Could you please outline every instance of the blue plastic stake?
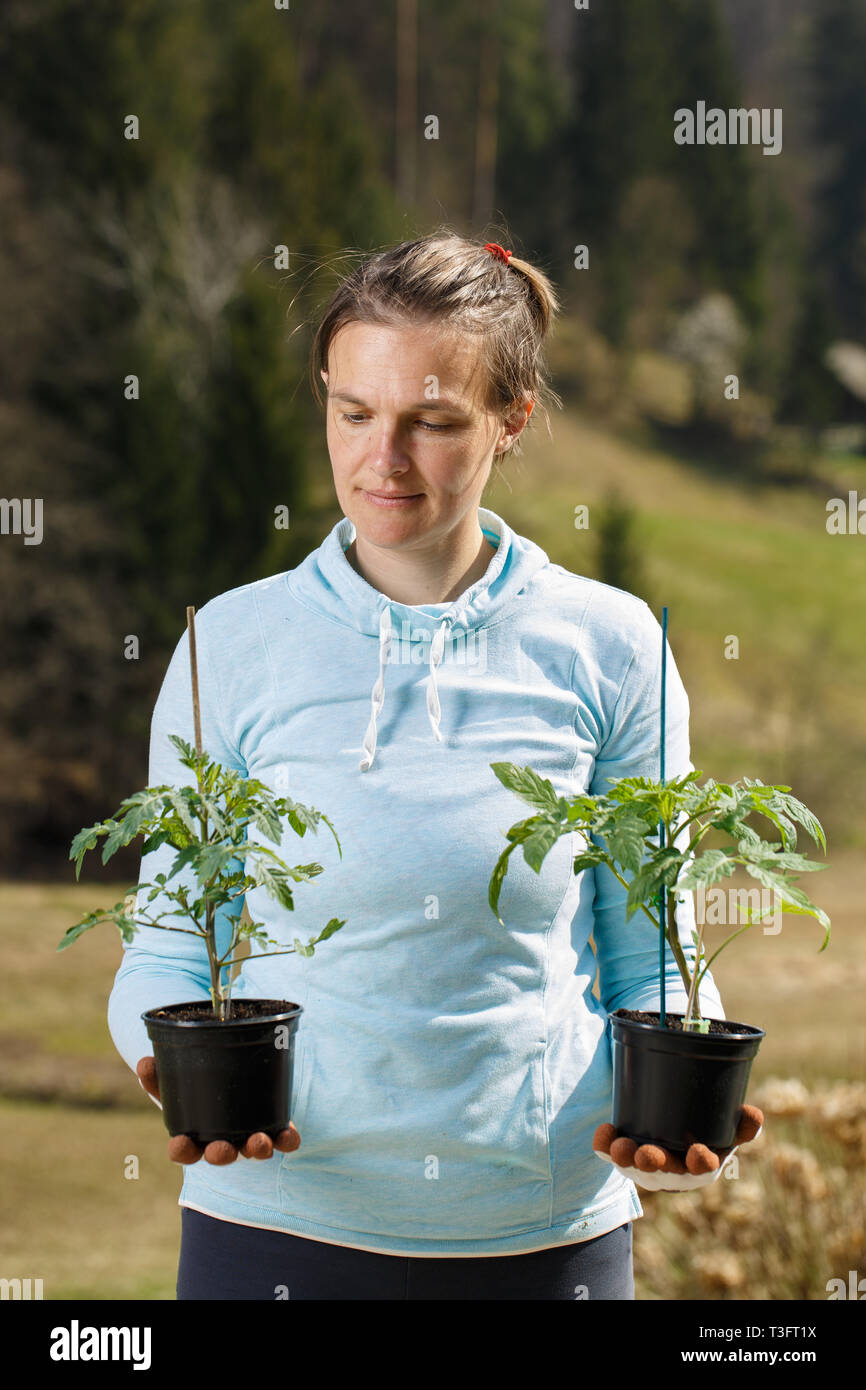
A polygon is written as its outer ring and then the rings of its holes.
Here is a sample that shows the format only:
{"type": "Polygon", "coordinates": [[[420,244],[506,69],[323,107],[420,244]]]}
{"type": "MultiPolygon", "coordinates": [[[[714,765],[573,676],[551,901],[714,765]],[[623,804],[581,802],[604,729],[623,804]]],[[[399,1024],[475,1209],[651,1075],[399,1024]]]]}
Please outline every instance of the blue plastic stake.
{"type": "MultiPolygon", "coordinates": [[[[667,632],[668,609],[665,605],[662,610],[661,696],[660,777],[663,786],[665,782],[665,700],[667,632]]],[[[660,986],[660,1026],[665,1027],[665,951],[666,889],[663,882],[660,889],[659,902],[659,964],[660,986]]],[[[665,848],[663,820],[660,817],[659,826],[660,847],[665,848]]]]}

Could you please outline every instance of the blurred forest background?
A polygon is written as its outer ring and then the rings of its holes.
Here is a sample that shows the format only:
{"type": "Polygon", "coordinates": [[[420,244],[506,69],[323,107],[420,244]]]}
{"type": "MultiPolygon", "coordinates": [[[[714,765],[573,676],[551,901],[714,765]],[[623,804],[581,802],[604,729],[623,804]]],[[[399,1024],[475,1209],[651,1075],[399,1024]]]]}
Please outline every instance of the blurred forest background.
{"type": "Polygon", "coordinates": [[[549,273],[565,302],[548,358],[563,405],[548,436],[536,411],[521,454],[494,474],[483,500],[559,563],[670,607],[670,643],[690,698],[693,763],[722,780],[747,775],[790,784],[825,823],[832,862],[807,888],[833,918],[832,948],[818,958],[814,923],[788,917],[779,936],[749,934],[713,968],[729,1018],[754,1020],[768,1031],[752,1075],[769,1123],[730,1181],[693,1194],[647,1194],[634,1237],[640,1299],[826,1298],[827,1279],[866,1269],[866,1043],[862,925],[866,742],[866,534],[827,532],[827,503],[866,495],[866,15],[862,0],[607,0],[579,11],[570,0],[392,0],[354,8],[332,0],[277,9],[271,0],[8,0],[0,16],[0,495],[44,500],[42,543],[0,533],[0,938],[4,956],[0,1053],[0,1275],[45,1278],[45,1298],[174,1298],[180,1171],[165,1160],[165,1130],[109,1038],[105,1006],[121,951],[111,926],[57,957],[65,927],[138,877],[136,845],[74,882],[70,839],[146,783],[150,713],[189,604],[299,564],[339,519],[321,414],[308,389],[308,351],[316,322],[340,275],[366,253],[440,225],[508,246],[549,273]],[[783,147],[676,145],[674,110],[697,105],[783,110],[783,147]],[[589,506],[589,529],[574,526],[577,507],[589,506]],[[739,377],[738,399],[723,394],[728,375],[739,377]]]}
{"type": "Polygon", "coordinates": [[[8,876],[66,874],[69,839],[145,782],[150,711],[188,604],[297,564],[338,520],[321,417],[307,386],[307,354],[317,315],[352,256],[440,224],[511,246],[550,273],[566,304],[549,356],[565,411],[554,414],[552,443],[536,422],[526,453],[491,484],[485,500],[562,564],[671,606],[671,643],[692,700],[693,760],[720,776],[751,774],[792,783],[840,844],[863,842],[866,817],[858,788],[866,742],[862,606],[866,540],[826,534],[826,501],[861,484],[866,453],[866,14],[862,1],[620,0],[579,12],[563,0],[440,1],[434,7],[403,0],[364,8],[362,20],[335,0],[283,10],[257,0],[9,0],[0,23],[0,297],[0,452],[4,498],[44,498],[43,542],[0,536],[0,870],[8,876]],[[672,112],[696,104],[783,109],[783,147],[676,145],[672,112]],[[563,505],[592,504],[588,532],[562,523],[563,505]],[[725,399],[721,383],[733,371],[740,379],[739,400],[725,399]],[[740,661],[722,659],[727,634],[741,638],[740,661]],[[575,268],[576,246],[589,247],[589,268],[575,268]],[[140,399],[127,399],[127,375],[139,377],[140,399]],[[289,507],[289,529],[274,527],[278,506],[289,507]],[[139,118],[138,139],[124,138],[128,115],[139,118]],[[439,117],[438,139],[424,138],[430,113],[439,117]],[[288,269],[276,266],[276,247],[288,247],[288,269]]]}

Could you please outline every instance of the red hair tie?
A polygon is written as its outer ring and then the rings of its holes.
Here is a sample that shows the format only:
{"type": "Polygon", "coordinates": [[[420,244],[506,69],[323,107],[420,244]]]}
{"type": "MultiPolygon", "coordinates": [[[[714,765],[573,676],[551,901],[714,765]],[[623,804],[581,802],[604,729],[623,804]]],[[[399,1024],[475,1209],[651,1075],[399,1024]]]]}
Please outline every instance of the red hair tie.
{"type": "Polygon", "coordinates": [[[484,248],[502,260],[508,266],[509,260],[513,253],[512,250],[506,250],[501,246],[495,243],[486,243],[484,248]]]}

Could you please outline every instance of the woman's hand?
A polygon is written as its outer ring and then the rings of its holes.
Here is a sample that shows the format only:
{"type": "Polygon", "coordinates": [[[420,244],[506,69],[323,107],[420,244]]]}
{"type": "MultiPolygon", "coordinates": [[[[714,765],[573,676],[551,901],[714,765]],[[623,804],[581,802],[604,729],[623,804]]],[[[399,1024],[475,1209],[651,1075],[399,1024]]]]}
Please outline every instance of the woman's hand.
{"type": "MultiPolygon", "coordinates": [[[[241,1155],[247,1158],[269,1159],[275,1150],[287,1153],[296,1150],[300,1145],[300,1134],[291,1122],[274,1141],[263,1132],[250,1135],[240,1148],[224,1140],[213,1141],[203,1147],[197,1144],[187,1135],[177,1135],[168,1140],[168,1157],[174,1162],[182,1164],[195,1163],[203,1157],[211,1164],[222,1166],[233,1162],[241,1155]]],[[[146,1056],[139,1060],[136,1070],[140,1083],[145,1091],[161,1104],[159,1086],[154,1056],[146,1056]]]]}
{"type": "Polygon", "coordinates": [[[745,1105],[741,1109],[734,1145],[726,1149],[715,1149],[700,1143],[692,1144],[683,1158],[658,1144],[638,1141],[618,1132],[611,1123],[598,1126],[593,1138],[593,1148],[598,1157],[617,1166],[624,1175],[646,1190],[685,1191],[715,1181],[738,1147],[755,1139],[763,1127],[763,1112],[755,1106],[745,1105]]]}

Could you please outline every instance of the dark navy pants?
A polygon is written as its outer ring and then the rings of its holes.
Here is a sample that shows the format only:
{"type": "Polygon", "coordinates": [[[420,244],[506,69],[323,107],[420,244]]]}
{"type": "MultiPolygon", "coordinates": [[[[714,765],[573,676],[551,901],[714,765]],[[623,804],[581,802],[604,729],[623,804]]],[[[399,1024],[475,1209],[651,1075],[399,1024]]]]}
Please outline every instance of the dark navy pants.
{"type": "Polygon", "coordinates": [[[589,1240],[522,1254],[494,1256],[427,1257],[383,1254],[225,1221],[182,1206],[182,1230],[176,1293],[179,1300],[530,1300],[634,1300],[631,1222],[589,1240]]]}

